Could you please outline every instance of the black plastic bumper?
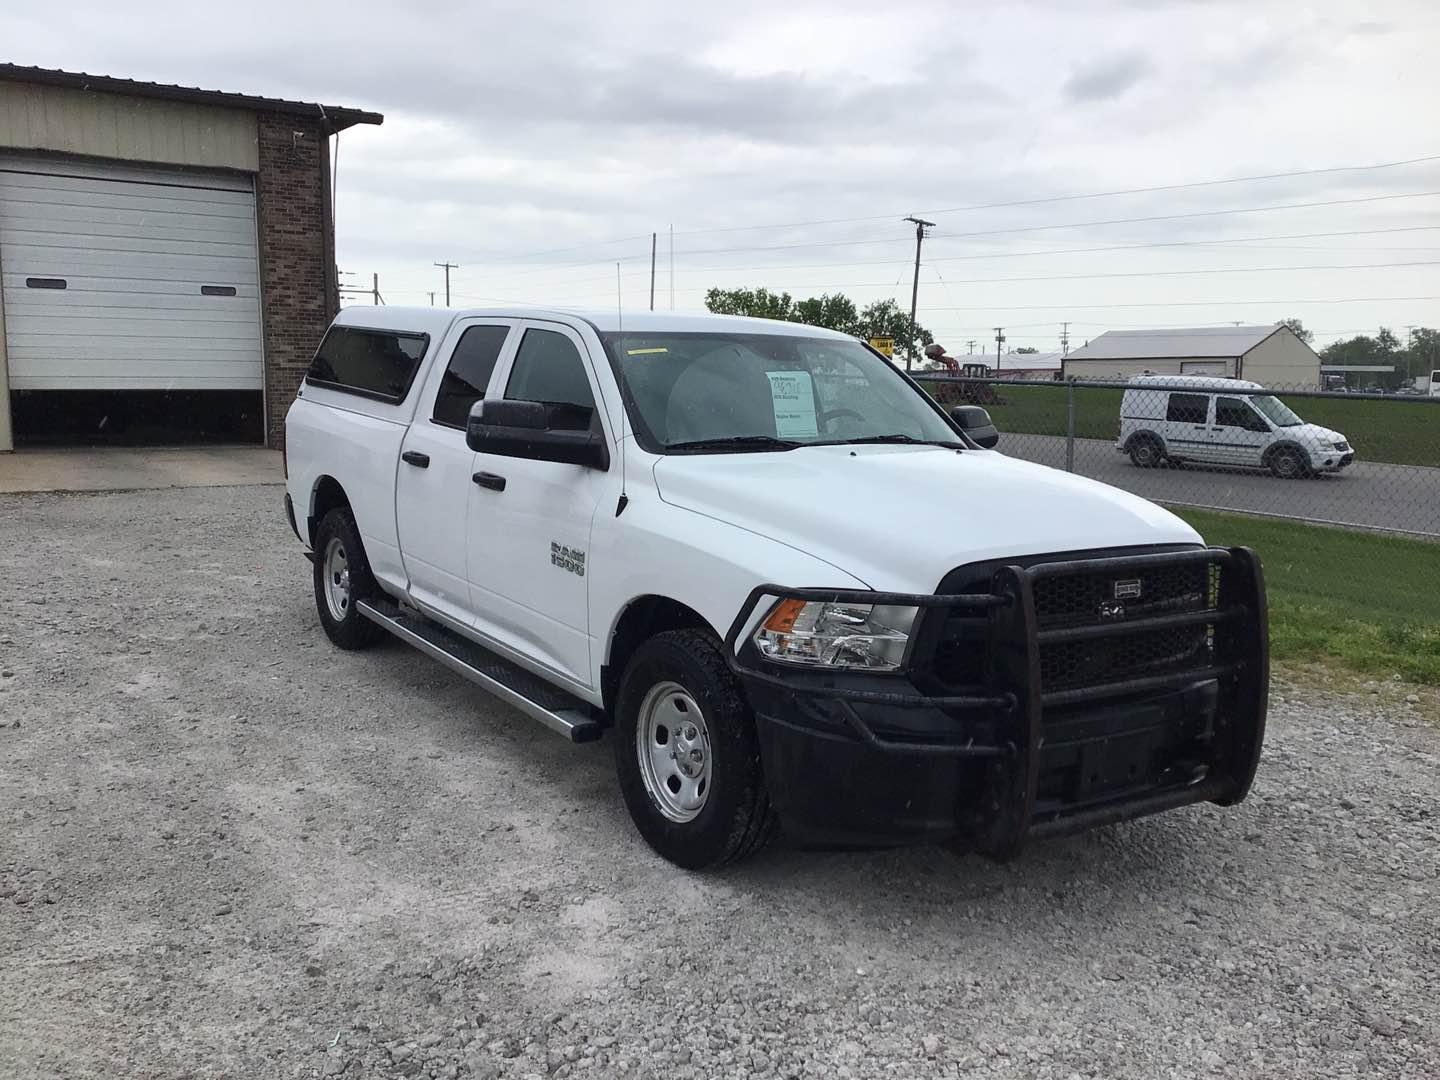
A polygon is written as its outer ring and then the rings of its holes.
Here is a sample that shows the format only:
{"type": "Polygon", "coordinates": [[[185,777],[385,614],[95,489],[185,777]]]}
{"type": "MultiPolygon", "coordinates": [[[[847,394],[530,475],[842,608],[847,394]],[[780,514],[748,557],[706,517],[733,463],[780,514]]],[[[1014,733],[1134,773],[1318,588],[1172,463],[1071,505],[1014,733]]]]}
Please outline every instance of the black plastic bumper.
{"type": "Polygon", "coordinates": [[[801,843],[852,845],[896,844],[931,839],[957,839],[1001,857],[1012,855],[1031,837],[1068,832],[1202,801],[1232,804],[1246,797],[1257,767],[1266,719],[1269,638],[1260,561],[1249,549],[1209,549],[999,567],[984,594],[905,595],[763,586],[755,589],[727,635],[727,655],[755,710],[768,788],[786,831],[801,843]],[[743,634],[763,600],[780,597],[963,610],[986,627],[989,658],[982,682],[959,693],[938,693],[914,672],[884,675],[816,671],[765,661],[743,634]],[[1036,581],[1061,574],[1128,574],[1194,563],[1214,566],[1214,594],[1202,609],[1083,625],[1041,626],[1034,595],[1036,581]],[[1041,650],[1058,644],[1203,626],[1206,647],[1193,663],[1139,677],[1054,689],[1043,685],[1041,650]]]}

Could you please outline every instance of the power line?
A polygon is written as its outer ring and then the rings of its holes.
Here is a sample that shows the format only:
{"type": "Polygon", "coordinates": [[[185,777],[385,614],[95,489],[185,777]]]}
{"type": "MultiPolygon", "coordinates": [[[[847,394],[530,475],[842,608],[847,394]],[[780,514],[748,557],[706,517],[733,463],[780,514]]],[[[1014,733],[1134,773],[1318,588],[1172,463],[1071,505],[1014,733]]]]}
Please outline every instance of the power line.
{"type": "MultiPolygon", "coordinates": [[[[1424,231],[1440,231],[1440,225],[1419,225],[1330,232],[1225,238],[1211,240],[1159,241],[1096,247],[932,257],[926,263],[1002,259],[1038,256],[1098,253],[1172,247],[1205,246],[1293,239],[1335,238],[1352,236],[1424,231]]],[[[719,266],[690,268],[690,273],[710,273],[737,270],[749,271],[768,270],[774,271],[820,269],[852,266],[891,265],[894,259],[855,260],[838,263],[822,264],[812,263],[784,266],[744,267],[719,266]]]]}
{"type": "MultiPolygon", "coordinates": [[[[984,278],[960,279],[950,282],[942,279],[938,282],[948,290],[948,284],[963,285],[1039,282],[1074,280],[1093,280],[1172,276],[1199,276],[1223,274],[1392,269],[1437,266],[1440,260],[1358,264],[1214,268],[1159,271],[1144,271],[984,278]]],[[[886,281],[864,282],[832,282],[822,283],[789,283],[787,289],[848,289],[893,287],[893,283],[886,281]]],[[[706,286],[691,286],[679,290],[693,292],[706,291],[706,286]]],[[[938,274],[938,270],[927,261],[923,264],[938,274]]]]}
{"type": "MultiPolygon", "coordinates": [[[[1381,170],[1440,160],[1440,154],[1409,159],[1366,165],[1330,167],[1266,174],[1086,193],[1052,196],[1021,200],[920,211],[920,213],[957,213],[1137,194],[1141,194],[1337,173],[1381,170]]],[[[690,235],[804,227],[837,224],[847,224],[891,219],[894,215],[876,215],[854,218],[827,219],[759,225],[720,227],[685,230],[676,235],[690,235]]]]}
{"type": "MultiPolygon", "coordinates": [[[[1199,211],[1181,213],[1015,227],[959,233],[940,232],[936,239],[961,239],[1075,228],[1103,227],[1113,225],[1189,219],[1357,204],[1440,195],[1440,191],[1426,191],[1253,207],[1199,211]]],[[[821,247],[860,246],[881,243],[896,243],[900,238],[885,238],[837,241],[817,241],[798,243],[728,248],[698,249],[685,253],[690,255],[715,254],[745,251],[786,250],[821,247]]]]}
{"type": "Polygon", "coordinates": [[[1275,306],[1377,302],[1382,303],[1396,303],[1440,300],[1440,296],[1407,296],[1403,297],[1354,297],[1327,299],[1225,300],[1144,302],[1100,304],[1017,305],[981,305],[969,307],[949,307],[932,309],[938,311],[988,311],[1098,309],[1160,307],[1271,305],[1275,306]]]}

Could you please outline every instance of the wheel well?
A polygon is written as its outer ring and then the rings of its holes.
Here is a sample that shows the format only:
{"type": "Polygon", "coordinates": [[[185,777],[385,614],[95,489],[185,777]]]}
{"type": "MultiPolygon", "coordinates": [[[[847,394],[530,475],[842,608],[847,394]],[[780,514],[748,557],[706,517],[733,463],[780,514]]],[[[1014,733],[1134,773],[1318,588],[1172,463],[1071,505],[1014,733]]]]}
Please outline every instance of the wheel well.
{"type": "Polygon", "coordinates": [[[712,629],[703,616],[683,603],[664,596],[647,595],[634,599],[622,613],[611,637],[608,659],[601,669],[602,696],[607,713],[612,709],[618,692],[619,683],[630,657],[641,644],[656,634],[670,630],[686,628],[712,629]]]}
{"type": "Polygon", "coordinates": [[[314,535],[316,526],[329,511],[337,507],[350,507],[348,497],[339,482],[329,475],[321,477],[316,485],[313,497],[312,511],[307,521],[308,538],[312,549],[314,546],[314,535]]]}
{"type": "Polygon", "coordinates": [[[1303,463],[1309,463],[1309,456],[1299,444],[1292,442],[1287,441],[1274,443],[1263,452],[1262,463],[1268,466],[1278,453],[1287,450],[1292,451],[1299,455],[1303,463]]]}

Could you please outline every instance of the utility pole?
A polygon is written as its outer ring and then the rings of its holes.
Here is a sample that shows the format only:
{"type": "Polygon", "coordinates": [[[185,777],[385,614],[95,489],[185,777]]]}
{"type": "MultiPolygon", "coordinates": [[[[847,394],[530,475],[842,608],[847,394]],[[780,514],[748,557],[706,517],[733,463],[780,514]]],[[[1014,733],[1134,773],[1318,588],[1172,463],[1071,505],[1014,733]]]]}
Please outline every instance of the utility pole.
{"type": "Polygon", "coordinates": [[[669,227],[669,307],[673,312],[675,305],[675,274],[674,251],[674,232],[673,223],[669,227]]]}
{"type": "Polygon", "coordinates": [[[380,306],[383,302],[378,287],[378,272],[372,274],[372,294],[374,306],[380,306]]]}
{"type": "Polygon", "coordinates": [[[1068,321],[1062,324],[1062,331],[1060,336],[1060,340],[1062,347],[1062,357],[1068,356],[1068,346],[1069,342],[1068,327],[1068,321]]]}
{"type": "Polygon", "coordinates": [[[973,355],[977,343],[974,339],[970,339],[966,342],[968,350],[968,355],[973,355]]]}
{"type": "Polygon", "coordinates": [[[445,279],[445,305],[448,309],[451,303],[450,280],[450,270],[460,268],[458,264],[451,264],[447,262],[433,263],[436,267],[444,269],[445,279]]]}
{"type": "Polygon", "coordinates": [[[434,291],[429,291],[430,306],[435,306],[435,295],[436,295],[434,291]]]}
{"type": "Polygon", "coordinates": [[[921,250],[926,227],[934,227],[934,223],[912,216],[902,219],[916,224],[916,249],[910,318],[910,339],[906,362],[906,371],[911,370],[913,362],[916,358],[915,342],[917,331],[918,275],[920,266],[921,250]]]}
{"type": "Polygon", "coordinates": [[[1004,327],[995,327],[996,336],[995,338],[997,347],[995,372],[998,376],[1001,366],[1001,349],[1003,344],[1006,339],[1003,332],[1004,327]]]}
{"type": "Polygon", "coordinates": [[[656,260],[657,244],[657,233],[652,231],[652,253],[650,279],[650,300],[649,307],[652,312],[654,309],[655,287],[656,260]]]}

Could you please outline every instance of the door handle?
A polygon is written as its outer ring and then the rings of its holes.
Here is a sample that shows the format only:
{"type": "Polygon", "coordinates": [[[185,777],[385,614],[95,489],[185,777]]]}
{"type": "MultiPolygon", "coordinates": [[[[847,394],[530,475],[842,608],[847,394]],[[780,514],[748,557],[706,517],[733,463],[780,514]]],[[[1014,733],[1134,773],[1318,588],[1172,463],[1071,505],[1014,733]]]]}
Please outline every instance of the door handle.
{"type": "Polygon", "coordinates": [[[472,481],[482,487],[502,493],[506,487],[506,477],[484,471],[472,474],[472,481]]]}
{"type": "Polygon", "coordinates": [[[430,462],[429,455],[419,451],[411,450],[406,450],[401,455],[401,460],[411,465],[421,468],[427,468],[430,462]]]}

